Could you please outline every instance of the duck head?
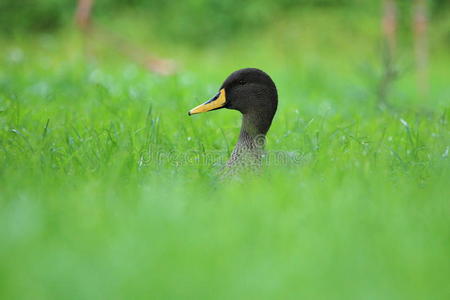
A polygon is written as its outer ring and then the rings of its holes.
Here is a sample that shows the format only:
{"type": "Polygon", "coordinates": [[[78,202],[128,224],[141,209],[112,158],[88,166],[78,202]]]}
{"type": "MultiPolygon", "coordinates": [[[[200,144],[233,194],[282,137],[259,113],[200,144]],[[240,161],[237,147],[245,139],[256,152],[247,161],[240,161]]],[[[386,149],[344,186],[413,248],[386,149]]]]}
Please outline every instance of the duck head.
{"type": "Polygon", "coordinates": [[[234,72],[224,81],[217,94],[209,100],[202,104],[190,110],[187,114],[191,115],[223,108],[236,110],[242,113],[243,117],[243,122],[241,130],[241,135],[246,134],[250,136],[265,135],[270,127],[277,108],[278,99],[277,92],[275,85],[271,78],[264,72],[255,68],[245,68],[234,72]]]}

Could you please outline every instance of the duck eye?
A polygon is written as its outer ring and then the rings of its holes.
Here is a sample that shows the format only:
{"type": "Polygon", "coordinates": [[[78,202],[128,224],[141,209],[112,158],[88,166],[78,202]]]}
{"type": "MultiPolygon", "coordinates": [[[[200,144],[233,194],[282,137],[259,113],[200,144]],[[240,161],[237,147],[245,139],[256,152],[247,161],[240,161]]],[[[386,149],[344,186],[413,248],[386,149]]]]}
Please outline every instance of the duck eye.
{"type": "Polygon", "coordinates": [[[240,80],[239,83],[241,85],[245,85],[247,82],[243,80],[240,80]]]}

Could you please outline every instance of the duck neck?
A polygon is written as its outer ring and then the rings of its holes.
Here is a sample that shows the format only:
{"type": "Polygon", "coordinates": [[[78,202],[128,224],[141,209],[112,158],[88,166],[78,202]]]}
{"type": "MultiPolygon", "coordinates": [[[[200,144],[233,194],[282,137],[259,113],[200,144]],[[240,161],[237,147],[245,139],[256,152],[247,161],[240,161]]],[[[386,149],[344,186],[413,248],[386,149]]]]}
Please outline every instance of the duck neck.
{"type": "Polygon", "coordinates": [[[241,130],[238,141],[233,151],[229,164],[234,164],[238,162],[244,161],[247,163],[260,163],[263,153],[264,153],[265,139],[266,134],[270,126],[273,116],[262,112],[253,112],[251,113],[243,114],[241,130]]]}
{"type": "Polygon", "coordinates": [[[237,145],[243,144],[249,146],[257,143],[260,147],[264,147],[264,139],[270,125],[264,124],[263,120],[265,120],[265,116],[262,114],[253,112],[253,113],[243,114],[242,123],[239,139],[237,145]],[[258,139],[262,138],[262,143],[258,139]]]}

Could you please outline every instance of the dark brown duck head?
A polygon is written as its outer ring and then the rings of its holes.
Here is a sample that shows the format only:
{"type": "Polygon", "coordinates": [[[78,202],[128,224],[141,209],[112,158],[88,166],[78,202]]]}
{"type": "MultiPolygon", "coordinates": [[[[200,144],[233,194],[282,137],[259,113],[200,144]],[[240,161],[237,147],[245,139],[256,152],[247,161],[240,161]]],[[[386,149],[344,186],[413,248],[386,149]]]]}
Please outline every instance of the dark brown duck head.
{"type": "Polygon", "coordinates": [[[223,108],[232,109],[240,111],[243,116],[240,136],[228,165],[233,165],[248,158],[258,162],[260,161],[265,141],[265,136],[269,129],[276,111],[278,100],[277,91],[274,83],[270,77],[264,72],[255,68],[245,68],[233,72],[224,82],[215,96],[206,102],[190,110],[188,114],[191,115],[218,109],[223,108]]]}

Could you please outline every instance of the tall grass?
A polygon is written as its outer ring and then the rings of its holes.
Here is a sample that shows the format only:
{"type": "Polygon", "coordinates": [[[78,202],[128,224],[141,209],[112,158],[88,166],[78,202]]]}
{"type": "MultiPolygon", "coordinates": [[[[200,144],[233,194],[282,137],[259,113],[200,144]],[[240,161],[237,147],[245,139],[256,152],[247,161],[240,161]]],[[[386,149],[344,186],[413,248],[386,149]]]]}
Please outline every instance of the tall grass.
{"type": "MultiPolygon", "coordinates": [[[[265,35],[203,49],[161,47],[161,52],[184,62],[181,73],[168,77],[158,77],[114,54],[106,45],[98,45],[96,60],[83,57],[79,37],[69,31],[53,36],[40,36],[26,40],[10,40],[0,51],[0,292],[1,299],[82,299],[86,298],[221,299],[445,299],[450,293],[447,282],[450,274],[449,207],[450,188],[448,102],[450,91],[442,75],[448,75],[449,52],[436,53],[430,74],[431,92],[427,103],[420,102],[415,98],[414,75],[408,67],[390,95],[393,110],[379,110],[375,101],[378,76],[377,37],[372,31],[377,25],[373,19],[365,20],[369,33],[357,27],[335,39],[333,33],[320,30],[323,23],[316,19],[316,29],[292,25],[302,21],[286,20],[265,35]],[[261,67],[271,74],[279,89],[280,106],[268,137],[268,154],[284,153],[289,160],[275,160],[264,167],[262,174],[227,182],[217,181],[215,174],[222,160],[226,160],[239,132],[239,113],[222,110],[189,118],[186,111],[213,94],[230,71],[245,66],[261,67]],[[280,29],[290,23],[289,33],[280,29]],[[209,154],[215,161],[203,160],[209,154]]],[[[330,15],[324,19],[339,27],[342,17],[330,15]]],[[[304,15],[305,25],[313,21],[304,15]]],[[[410,58],[405,54],[406,67],[410,58]]]]}

